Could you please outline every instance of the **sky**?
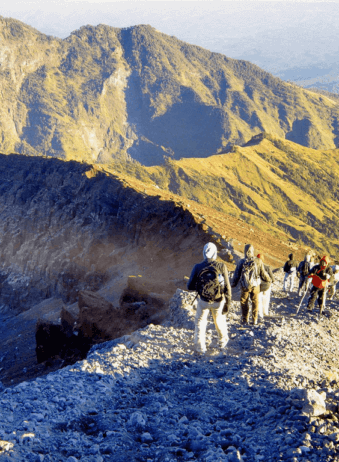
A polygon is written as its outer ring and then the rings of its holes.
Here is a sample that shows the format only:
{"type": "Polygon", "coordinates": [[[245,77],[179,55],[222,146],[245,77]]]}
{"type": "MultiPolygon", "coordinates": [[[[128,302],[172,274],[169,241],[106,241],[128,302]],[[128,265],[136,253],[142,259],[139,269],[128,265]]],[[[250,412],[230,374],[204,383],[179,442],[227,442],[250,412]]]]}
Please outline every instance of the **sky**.
{"type": "Polygon", "coordinates": [[[283,1],[267,0],[225,0],[221,1],[195,0],[155,0],[126,1],[116,0],[2,0],[0,6],[0,16],[17,19],[45,34],[64,39],[82,26],[104,24],[118,28],[129,27],[139,24],[149,24],[162,32],[194,45],[198,45],[211,51],[221,53],[231,58],[248,60],[276,75],[293,80],[294,75],[303,77],[302,69],[312,67],[314,76],[325,72],[334,66],[337,74],[339,50],[339,0],[328,2],[320,0],[287,0],[283,1]]]}

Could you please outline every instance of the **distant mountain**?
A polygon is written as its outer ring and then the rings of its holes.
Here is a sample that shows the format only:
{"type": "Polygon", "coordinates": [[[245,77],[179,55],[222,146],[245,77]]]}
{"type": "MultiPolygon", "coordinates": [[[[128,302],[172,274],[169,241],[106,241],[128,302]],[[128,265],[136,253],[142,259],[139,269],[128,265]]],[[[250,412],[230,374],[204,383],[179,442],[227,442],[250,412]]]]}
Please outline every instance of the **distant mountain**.
{"type": "Polygon", "coordinates": [[[308,88],[315,87],[338,93],[339,89],[337,44],[339,39],[339,31],[337,25],[339,21],[339,5],[336,1],[328,2],[311,1],[293,2],[246,1],[208,2],[169,1],[165,2],[155,1],[149,2],[141,0],[136,3],[122,2],[114,2],[114,9],[111,2],[82,2],[80,9],[77,1],[67,0],[67,2],[47,2],[41,9],[32,1],[21,2],[16,6],[14,1],[2,6],[2,15],[16,18],[46,34],[65,38],[73,31],[85,24],[97,25],[102,23],[116,27],[128,27],[138,24],[150,24],[165,33],[184,41],[236,59],[248,60],[276,76],[308,88]]]}
{"type": "Polygon", "coordinates": [[[243,144],[262,131],[317,149],[335,149],[339,142],[339,109],[337,101],[284,82],[248,62],[235,60],[183,42],[144,25],[123,29],[100,25],[82,27],[63,40],[47,36],[18,21],[0,18],[1,51],[0,88],[2,100],[0,111],[0,151],[39,155],[101,163],[112,166],[116,160],[134,160],[149,166],[163,163],[164,159],[203,158],[217,152],[221,152],[235,144],[243,144]]]}

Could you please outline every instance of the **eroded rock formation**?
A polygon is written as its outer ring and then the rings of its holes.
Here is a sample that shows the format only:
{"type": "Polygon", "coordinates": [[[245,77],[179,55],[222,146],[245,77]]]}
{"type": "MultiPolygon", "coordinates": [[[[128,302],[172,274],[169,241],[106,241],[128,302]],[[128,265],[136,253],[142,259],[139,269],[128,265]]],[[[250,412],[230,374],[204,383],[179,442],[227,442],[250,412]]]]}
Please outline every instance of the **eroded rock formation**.
{"type": "MultiPolygon", "coordinates": [[[[67,358],[67,350],[72,350],[75,358],[84,354],[83,347],[67,330],[77,316],[69,307],[77,305],[80,291],[95,292],[120,311],[120,327],[113,326],[106,334],[101,333],[94,341],[115,337],[152,323],[160,323],[166,312],[166,302],[189,274],[193,264],[201,258],[202,247],[210,238],[195,221],[192,215],[177,203],[150,196],[128,186],[124,181],[96,169],[86,164],[18,155],[0,155],[0,253],[1,268],[0,317],[7,322],[1,338],[5,353],[0,378],[6,383],[36,368],[36,352],[40,363],[51,357],[67,358]],[[50,334],[57,339],[58,349],[51,351],[41,350],[39,346],[50,334]],[[40,338],[35,352],[35,330],[40,338]],[[36,319],[40,320],[36,329],[36,319]]],[[[81,304],[79,322],[81,322],[81,311],[94,304],[81,304]]],[[[86,313],[88,319],[91,309],[86,313]]]]}
{"type": "Polygon", "coordinates": [[[152,280],[155,293],[172,295],[174,281],[188,272],[195,255],[199,254],[206,237],[189,213],[174,203],[147,196],[128,187],[116,178],[94,169],[87,164],[16,155],[2,156],[0,158],[0,215],[1,305],[20,311],[27,309],[45,298],[60,297],[66,303],[76,302],[79,290],[98,290],[108,286],[109,300],[117,305],[128,278],[134,276],[144,281],[152,280]]]}

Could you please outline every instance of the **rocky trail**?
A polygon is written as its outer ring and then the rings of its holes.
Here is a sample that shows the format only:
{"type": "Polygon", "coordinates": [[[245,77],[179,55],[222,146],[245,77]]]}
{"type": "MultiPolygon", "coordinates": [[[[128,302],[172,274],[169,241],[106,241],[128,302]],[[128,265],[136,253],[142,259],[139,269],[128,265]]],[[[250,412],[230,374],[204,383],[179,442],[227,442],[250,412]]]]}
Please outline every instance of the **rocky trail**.
{"type": "Polygon", "coordinates": [[[283,270],[277,270],[272,294],[270,316],[257,326],[241,327],[240,322],[240,305],[235,291],[229,322],[230,341],[225,352],[219,353],[214,325],[209,323],[207,336],[209,343],[207,354],[202,357],[195,354],[193,348],[194,309],[191,303],[195,295],[179,289],[170,301],[171,318],[162,325],[150,325],[129,335],[93,347],[86,359],[42,377],[3,389],[0,395],[0,461],[70,462],[135,461],[207,461],[339,461],[339,390],[338,359],[339,313],[337,301],[329,302],[321,319],[304,308],[295,316],[298,299],[296,291],[287,296],[282,290],[283,270]]]}

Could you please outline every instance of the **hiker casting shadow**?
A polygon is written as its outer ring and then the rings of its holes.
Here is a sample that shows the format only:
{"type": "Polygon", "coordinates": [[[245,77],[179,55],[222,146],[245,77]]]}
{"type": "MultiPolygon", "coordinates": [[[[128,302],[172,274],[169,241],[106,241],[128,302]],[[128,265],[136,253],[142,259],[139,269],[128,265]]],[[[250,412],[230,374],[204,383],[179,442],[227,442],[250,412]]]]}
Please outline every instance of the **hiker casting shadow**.
{"type": "Polygon", "coordinates": [[[216,261],[217,257],[217,249],[214,243],[207,243],[204,247],[203,251],[204,261],[194,266],[189,280],[187,286],[188,290],[193,290],[198,292],[198,298],[196,315],[195,320],[195,331],[194,340],[196,352],[202,354],[206,353],[206,331],[208,316],[211,312],[219,340],[219,348],[224,349],[228,342],[228,331],[226,315],[230,308],[231,300],[231,288],[229,280],[227,268],[224,263],[216,261]]]}
{"type": "Polygon", "coordinates": [[[287,261],[286,262],[283,268],[285,273],[283,284],[283,288],[284,292],[287,292],[287,288],[289,285],[289,291],[292,292],[294,288],[294,286],[296,274],[298,264],[294,257],[293,253],[292,252],[289,256],[289,260],[287,261]]]}
{"type": "Polygon", "coordinates": [[[248,324],[249,320],[249,313],[250,309],[249,302],[252,301],[252,321],[255,326],[258,322],[259,298],[261,280],[262,281],[271,282],[271,278],[266,272],[262,261],[256,257],[254,257],[254,247],[250,244],[246,244],[244,248],[244,253],[245,257],[239,261],[235,270],[231,284],[231,287],[236,287],[239,282],[240,282],[241,289],[240,302],[242,314],[242,324],[248,324]]]}
{"type": "Polygon", "coordinates": [[[272,270],[270,266],[264,263],[265,260],[264,255],[258,253],[257,258],[263,262],[265,270],[269,276],[272,282],[267,282],[263,281],[260,283],[259,304],[258,315],[258,319],[263,320],[264,316],[269,316],[269,307],[271,294],[272,284],[275,280],[272,270]]]}
{"type": "Polygon", "coordinates": [[[325,303],[326,292],[329,279],[333,276],[333,272],[332,268],[328,265],[329,261],[328,256],[323,256],[318,264],[314,266],[310,271],[308,276],[312,279],[312,287],[310,292],[310,296],[308,300],[307,309],[310,311],[312,311],[314,307],[315,301],[318,300],[318,304],[321,313],[325,303]]]}

